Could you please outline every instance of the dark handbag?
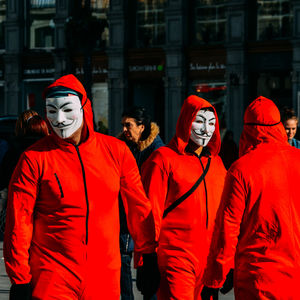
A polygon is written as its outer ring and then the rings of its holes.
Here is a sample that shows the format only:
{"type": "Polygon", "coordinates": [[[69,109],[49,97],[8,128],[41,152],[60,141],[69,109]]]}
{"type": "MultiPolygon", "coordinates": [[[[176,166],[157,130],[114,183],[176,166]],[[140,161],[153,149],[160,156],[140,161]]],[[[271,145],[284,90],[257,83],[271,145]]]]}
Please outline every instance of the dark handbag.
{"type": "Polygon", "coordinates": [[[209,157],[205,168],[202,174],[196,182],[189,191],[188,191],[179,198],[173,202],[170,206],[165,209],[163,214],[163,218],[165,218],[169,212],[170,212],[174,209],[180,204],[194,192],[203,180],[205,177],[208,171],[210,165],[211,159],[211,157],[209,157]]]}

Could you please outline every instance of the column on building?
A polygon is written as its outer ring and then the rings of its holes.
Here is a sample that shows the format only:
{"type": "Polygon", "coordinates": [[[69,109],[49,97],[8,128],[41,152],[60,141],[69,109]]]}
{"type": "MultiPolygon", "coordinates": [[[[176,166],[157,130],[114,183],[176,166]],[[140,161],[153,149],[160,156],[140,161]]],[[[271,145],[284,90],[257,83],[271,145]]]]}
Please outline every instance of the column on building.
{"type": "Polygon", "coordinates": [[[243,125],[244,106],[247,98],[248,88],[248,78],[246,56],[244,43],[247,38],[247,0],[233,0],[228,1],[227,12],[227,59],[226,75],[227,85],[227,108],[226,112],[227,120],[226,119],[227,128],[233,131],[235,141],[238,142],[239,140],[243,125]]]}
{"type": "Polygon", "coordinates": [[[4,114],[17,115],[23,110],[21,98],[21,90],[22,92],[21,83],[21,53],[23,49],[24,41],[24,28],[25,24],[24,19],[24,13],[27,9],[26,5],[28,1],[11,0],[6,2],[7,4],[7,12],[5,26],[5,43],[6,51],[4,55],[5,82],[4,91],[4,114]]]}
{"type": "Polygon", "coordinates": [[[108,59],[108,74],[109,96],[109,125],[108,123],[109,134],[115,136],[120,130],[121,115],[127,102],[128,92],[128,78],[127,73],[128,67],[125,58],[125,48],[127,43],[126,34],[128,30],[126,15],[128,5],[126,0],[111,0],[110,7],[108,15],[108,19],[110,27],[110,43],[107,51],[108,59]]]}
{"type": "Polygon", "coordinates": [[[65,34],[66,32],[65,28],[66,26],[66,21],[70,14],[70,5],[71,5],[70,1],[60,0],[56,0],[56,14],[54,19],[55,27],[55,32],[54,47],[53,54],[55,71],[54,74],[54,78],[58,78],[64,74],[66,70],[67,61],[66,52],[66,38],[65,34]]]}
{"type": "Polygon", "coordinates": [[[186,97],[186,64],[184,52],[184,47],[186,43],[187,35],[187,19],[186,21],[187,14],[186,10],[187,10],[188,1],[182,0],[174,0],[172,1],[168,1],[165,11],[166,27],[166,42],[165,51],[166,57],[165,80],[165,141],[168,142],[172,137],[175,134],[176,124],[184,98],[186,97]]]}
{"type": "Polygon", "coordinates": [[[294,23],[293,32],[293,38],[294,36],[293,45],[293,72],[292,76],[293,94],[293,106],[299,118],[300,114],[300,0],[293,0],[292,3],[294,23]]]}

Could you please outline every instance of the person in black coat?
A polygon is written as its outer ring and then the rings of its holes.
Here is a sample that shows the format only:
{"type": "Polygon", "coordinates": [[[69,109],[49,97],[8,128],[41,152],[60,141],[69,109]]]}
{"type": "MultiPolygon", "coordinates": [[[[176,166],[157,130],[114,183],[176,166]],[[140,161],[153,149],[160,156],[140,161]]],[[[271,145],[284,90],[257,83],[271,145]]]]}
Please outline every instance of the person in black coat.
{"type": "MultiPolygon", "coordinates": [[[[122,140],[126,142],[136,160],[139,169],[140,171],[143,164],[155,149],[165,145],[159,135],[159,127],[156,123],[152,122],[150,117],[147,113],[145,109],[146,108],[134,106],[125,110],[122,115],[122,124],[123,130],[119,137],[122,140]]],[[[131,264],[132,255],[134,248],[133,242],[128,230],[127,225],[126,216],[122,202],[123,201],[119,201],[120,215],[120,241],[121,263],[122,263],[121,270],[121,300],[132,300],[133,299],[131,264]]]]}

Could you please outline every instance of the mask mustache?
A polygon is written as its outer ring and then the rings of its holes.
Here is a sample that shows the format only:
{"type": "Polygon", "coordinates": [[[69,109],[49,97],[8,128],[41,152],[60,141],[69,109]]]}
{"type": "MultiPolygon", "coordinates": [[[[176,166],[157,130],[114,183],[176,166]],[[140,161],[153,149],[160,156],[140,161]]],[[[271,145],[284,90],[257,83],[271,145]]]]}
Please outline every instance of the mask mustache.
{"type": "Polygon", "coordinates": [[[74,121],[70,122],[72,123],[67,124],[64,122],[54,124],[56,123],[52,123],[52,126],[56,128],[63,128],[67,126],[72,125],[74,121]]]}
{"type": "Polygon", "coordinates": [[[201,130],[198,134],[198,132],[194,130],[194,133],[198,136],[208,138],[212,136],[213,135],[202,131],[201,130]]]}

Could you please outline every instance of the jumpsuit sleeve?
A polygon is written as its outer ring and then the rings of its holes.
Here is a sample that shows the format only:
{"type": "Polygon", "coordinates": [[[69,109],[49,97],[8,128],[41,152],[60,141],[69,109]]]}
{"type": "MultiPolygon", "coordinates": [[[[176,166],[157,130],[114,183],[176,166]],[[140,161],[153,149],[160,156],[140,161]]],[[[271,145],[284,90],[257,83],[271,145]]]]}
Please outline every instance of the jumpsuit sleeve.
{"type": "Polygon", "coordinates": [[[37,195],[38,185],[38,171],[31,159],[24,154],[23,154],[17,165],[13,174],[9,185],[8,196],[6,221],[4,239],[4,255],[6,271],[12,283],[19,284],[29,283],[31,279],[29,261],[29,251],[32,239],[33,225],[33,213],[37,195]]]}
{"type": "Polygon", "coordinates": [[[169,179],[167,174],[166,169],[163,164],[163,161],[160,157],[160,153],[156,151],[144,164],[142,167],[142,181],[147,195],[151,202],[153,213],[155,225],[155,238],[157,242],[159,239],[160,232],[163,214],[164,213],[165,205],[168,189],[168,183],[169,179]]]}
{"type": "Polygon", "coordinates": [[[145,193],[141,180],[139,171],[135,160],[128,147],[124,147],[125,150],[123,160],[121,175],[120,190],[121,196],[124,206],[125,212],[127,216],[127,222],[129,231],[134,241],[135,247],[135,251],[142,253],[151,253],[155,252],[156,246],[154,221],[150,202],[145,193]]]}
{"type": "Polygon", "coordinates": [[[206,267],[203,278],[204,285],[209,287],[218,288],[222,286],[230,269],[234,267],[234,258],[240,230],[240,226],[245,208],[246,192],[244,185],[238,175],[228,171],[222,196],[221,204],[218,211],[208,258],[206,267]]]}

